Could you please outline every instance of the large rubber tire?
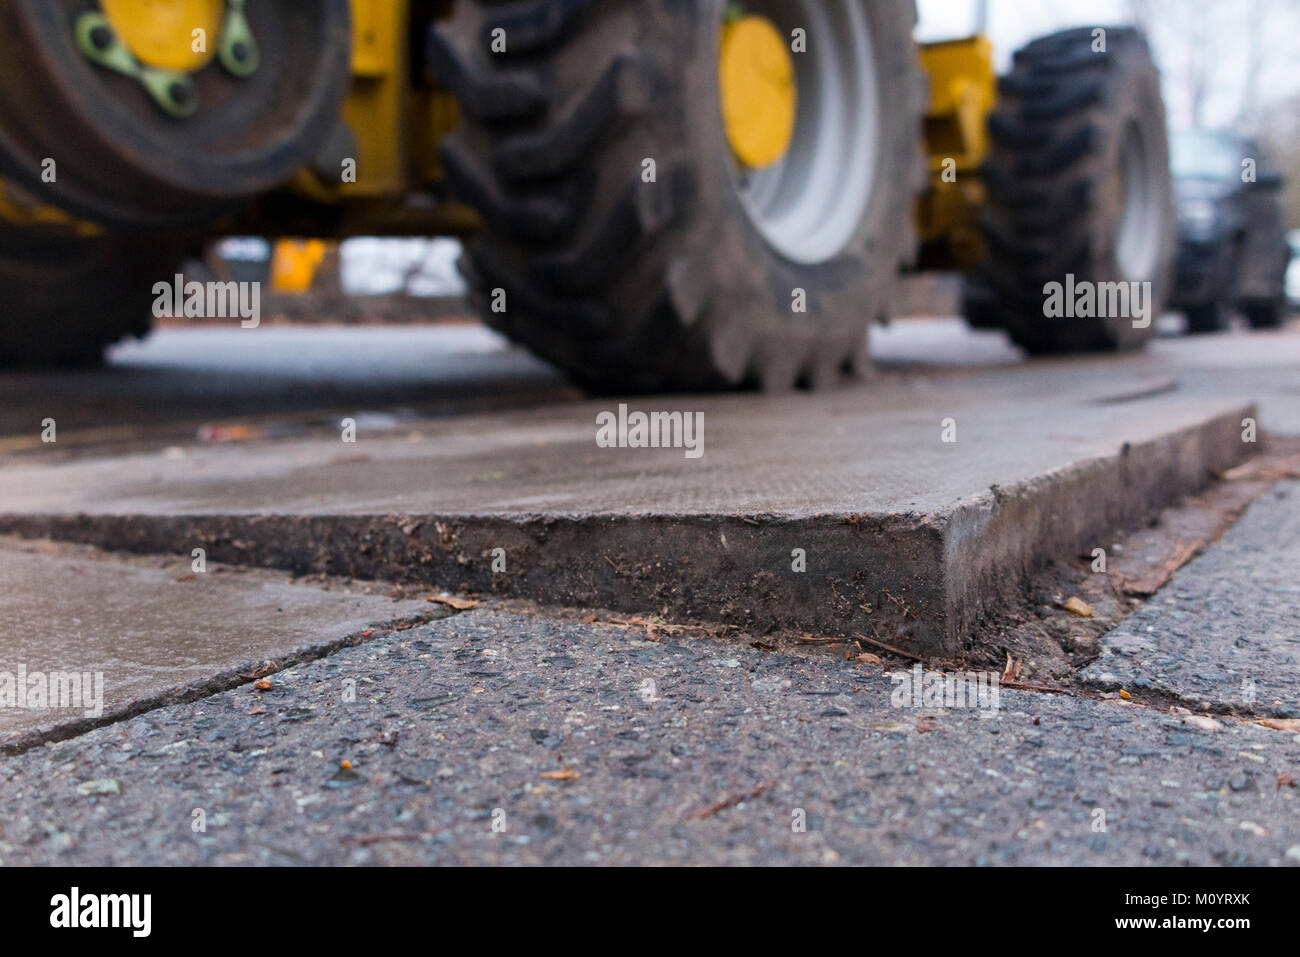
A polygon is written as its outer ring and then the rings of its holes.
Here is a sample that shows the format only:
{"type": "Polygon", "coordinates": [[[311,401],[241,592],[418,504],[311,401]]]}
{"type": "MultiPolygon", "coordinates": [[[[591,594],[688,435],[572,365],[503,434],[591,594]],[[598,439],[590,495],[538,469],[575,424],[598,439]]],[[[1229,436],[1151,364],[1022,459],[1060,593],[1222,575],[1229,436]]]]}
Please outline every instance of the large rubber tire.
{"type": "Polygon", "coordinates": [[[1246,301],[1243,305],[1243,311],[1250,326],[1257,329],[1265,329],[1278,328],[1284,325],[1287,312],[1285,297],[1280,297],[1276,299],[1254,299],[1246,301]]]}
{"type": "Polygon", "coordinates": [[[1216,300],[1205,303],[1186,306],[1184,311],[1187,334],[1210,334],[1227,330],[1230,326],[1230,318],[1227,310],[1222,302],[1216,300]]]}
{"type": "Polygon", "coordinates": [[[351,82],[349,8],[345,0],[263,0],[247,4],[246,14],[260,49],[260,65],[250,77],[236,78],[214,61],[193,75],[200,110],[186,120],[167,115],[150,98],[138,80],[94,64],[77,48],[74,23],[93,5],[80,0],[10,0],[0,5],[0,173],[51,205],[87,220],[147,234],[161,227],[208,223],[282,184],[319,155],[339,121],[339,110],[351,82]],[[56,160],[56,177],[47,181],[45,162],[56,160]]]}
{"type": "MultiPolygon", "coordinates": [[[[754,384],[770,390],[825,383],[866,362],[866,327],[889,311],[901,263],[914,252],[913,188],[921,185],[919,122],[924,92],[912,38],[914,3],[876,0],[866,3],[880,102],[874,186],[852,236],[839,252],[811,265],[791,261],[763,237],[740,199],[721,113],[717,57],[725,0],[539,0],[506,4],[485,0],[460,0],[453,19],[436,30],[431,45],[431,63],[441,82],[455,92],[467,120],[444,145],[445,168],[453,192],[481,212],[487,226],[470,246],[463,266],[485,320],[596,391],[711,390],[754,384]],[[496,29],[505,30],[506,53],[489,52],[496,29]],[[656,161],[657,183],[643,182],[643,161],[656,161]],[[794,311],[795,289],[806,292],[807,312],[794,311]]],[[[810,30],[808,52],[796,55],[797,69],[815,69],[818,49],[810,30]]],[[[759,5],[784,31],[787,4],[759,5]]]]}
{"type": "Polygon", "coordinates": [[[6,229],[0,233],[0,368],[84,367],[100,363],[105,347],[128,335],[142,336],[150,329],[153,283],[170,280],[181,257],[178,247],[157,240],[129,239],[111,235],[90,238],[36,234],[26,229],[6,229]]]}
{"type": "Polygon", "coordinates": [[[1094,52],[1094,28],[1071,29],[1035,41],[1016,53],[1013,71],[1000,81],[1000,106],[989,116],[990,154],[982,170],[989,198],[980,218],[988,256],[973,282],[992,297],[992,309],[1013,340],[1032,353],[1130,349],[1149,339],[1170,289],[1176,239],[1165,115],[1158,75],[1144,38],[1134,29],[1113,27],[1105,31],[1106,52],[1094,52]],[[1136,329],[1131,317],[1046,318],[1046,284],[1066,281],[1067,274],[1092,283],[1126,281],[1151,282],[1153,308],[1150,326],[1136,329]],[[1127,232],[1123,228],[1126,212],[1139,217],[1127,232]],[[1140,173],[1124,164],[1138,153],[1140,173]]]}

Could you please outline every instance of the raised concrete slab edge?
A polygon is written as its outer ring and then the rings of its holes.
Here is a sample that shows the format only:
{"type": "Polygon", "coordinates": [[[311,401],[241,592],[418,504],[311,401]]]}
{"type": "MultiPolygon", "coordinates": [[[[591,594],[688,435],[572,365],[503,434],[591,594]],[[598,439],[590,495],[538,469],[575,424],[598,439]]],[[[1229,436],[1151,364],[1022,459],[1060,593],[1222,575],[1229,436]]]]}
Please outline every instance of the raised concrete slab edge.
{"type": "Polygon", "coordinates": [[[771,514],[631,515],[234,515],[44,514],[0,516],[0,532],[93,544],[106,549],[184,554],[201,543],[212,561],[412,582],[576,606],[603,607],[733,623],[754,631],[789,628],[832,635],[863,632],[921,655],[959,655],[976,620],[1004,605],[1043,562],[1084,554],[1110,532],[1141,523],[1247,457],[1252,448],[1240,441],[1241,420],[1256,413],[1253,406],[1243,405],[1162,435],[1004,487],[997,486],[928,514],[830,514],[796,518],[771,514]],[[803,548],[809,557],[807,573],[791,571],[791,549],[803,548]],[[505,549],[507,573],[493,573],[491,558],[495,549],[505,549]]]}

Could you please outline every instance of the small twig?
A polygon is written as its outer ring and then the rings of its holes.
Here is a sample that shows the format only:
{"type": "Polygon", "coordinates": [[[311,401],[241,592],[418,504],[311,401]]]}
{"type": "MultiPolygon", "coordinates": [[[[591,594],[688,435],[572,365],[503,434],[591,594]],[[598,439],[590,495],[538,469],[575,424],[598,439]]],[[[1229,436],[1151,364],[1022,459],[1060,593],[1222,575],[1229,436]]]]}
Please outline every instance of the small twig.
{"type": "Polygon", "coordinates": [[[1010,688],[1016,690],[1022,690],[1055,694],[1069,694],[1068,689],[1051,687],[1043,685],[1006,681],[999,681],[999,686],[1005,688],[1010,688]]]}
{"type": "Polygon", "coordinates": [[[870,644],[897,655],[916,661],[925,662],[924,658],[904,651],[874,639],[865,636],[859,633],[857,638],[870,644]]]}
{"type": "Polygon", "coordinates": [[[687,819],[701,819],[709,817],[723,810],[759,796],[774,786],[775,781],[768,781],[748,791],[728,796],[704,808],[691,812],[687,815],[687,819]]]}
{"type": "Polygon", "coordinates": [[[433,836],[438,832],[387,832],[374,834],[343,838],[341,844],[352,847],[362,847],[380,843],[389,842],[413,841],[433,836]]]}

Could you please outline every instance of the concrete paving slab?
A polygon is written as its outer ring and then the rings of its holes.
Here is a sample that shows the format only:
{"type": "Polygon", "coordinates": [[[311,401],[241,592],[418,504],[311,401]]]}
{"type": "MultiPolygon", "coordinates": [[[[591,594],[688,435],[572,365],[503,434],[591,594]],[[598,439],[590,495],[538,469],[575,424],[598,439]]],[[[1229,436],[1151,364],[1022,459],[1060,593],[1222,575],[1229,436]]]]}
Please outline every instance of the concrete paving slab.
{"type": "Polygon", "coordinates": [[[1285,482],[1256,500],[1221,541],[1176,573],[1171,583],[1103,639],[1101,656],[1081,673],[1082,681],[1099,687],[1153,690],[1199,710],[1300,718],[1300,545],[1300,482],[1285,482]]]}
{"type": "Polygon", "coordinates": [[[977,617],[1007,600],[1042,561],[1089,551],[1104,535],[1141,522],[1249,454],[1240,436],[1250,405],[1183,395],[1168,378],[1132,375],[1132,367],[1085,360],[925,380],[886,381],[817,395],[662,397],[633,402],[629,411],[672,411],[703,417],[702,456],[693,458],[682,448],[600,448],[597,417],[619,411],[615,400],[566,403],[504,415],[478,415],[360,431],[351,445],[336,432],[315,437],[71,459],[28,452],[0,468],[0,530],[94,543],[107,548],[187,554],[201,544],[215,561],[421,582],[554,602],[708,618],[759,628],[788,627],[842,634],[862,631],[922,654],[957,654],[977,617]]]}
{"type": "Polygon", "coordinates": [[[198,701],[168,707],[0,762],[0,861],[6,864],[808,864],[1295,865],[1300,863],[1300,792],[1282,781],[1300,776],[1295,735],[1231,720],[1209,729],[1139,705],[1002,690],[997,709],[917,708],[879,668],[831,656],[767,654],[738,641],[673,636],[645,642],[645,631],[479,609],[347,649],[276,675],[268,692],[245,686],[198,701]]]}
{"type": "Polygon", "coordinates": [[[122,561],[81,548],[24,545],[10,540],[0,544],[0,753],[27,746],[33,741],[62,738],[173,701],[230,687],[268,660],[282,664],[327,653],[380,623],[438,615],[425,601],[398,601],[334,584],[330,589],[289,583],[282,574],[214,567],[193,575],[190,562],[122,561]]]}

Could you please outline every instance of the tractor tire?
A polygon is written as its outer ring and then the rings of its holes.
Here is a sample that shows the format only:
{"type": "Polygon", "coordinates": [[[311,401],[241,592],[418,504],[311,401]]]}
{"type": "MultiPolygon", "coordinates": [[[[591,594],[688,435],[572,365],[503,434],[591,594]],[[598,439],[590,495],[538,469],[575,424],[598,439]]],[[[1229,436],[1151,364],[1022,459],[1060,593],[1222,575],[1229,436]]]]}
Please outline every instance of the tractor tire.
{"type": "MultiPolygon", "coordinates": [[[[187,97],[197,104],[197,112],[185,119],[167,114],[147,92],[140,80],[92,62],[78,46],[76,25],[84,16],[102,15],[99,5],[72,0],[9,0],[0,6],[0,175],[69,214],[119,230],[151,235],[156,229],[202,225],[236,210],[291,179],[300,169],[318,158],[338,126],[341,106],[350,84],[350,18],[347,0],[283,0],[248,4],[245,12],[255,38],[260,64],[251,75],[239,77],[212,61],[190,76],[187,97]]],[[[150,17],[149,4],[135,4],[138,17],[150,17]]]]}
{"type": "Polygon", "coordinates": [[[128,335],[143,336],[150,328],[153,283],[170,280],[181,257],[177,250],[162,242],[108,236],[32,235],[25,229],[7,229],[0,238],[0,369],[88,367],[101,363],[105,347],[128,335]]]}
{"type": "Polygon", "coordinates": [[[1002,323],[997,309],[998,305],[994,298],[988,291],[967,279],[963,284],[962,295],[962,312],[968,325],[976,329],[1001,329],[1002,323]]]}
{"type": "Polygon", "coordinates": [[[1092,28],[1078,28],[1037,39],[1016,53],[1013,70],[999,82],[1000,106],[989,116],[990,154],[982,169],[989,199],[980,219],[988,254],[974,281],[989,292],[1001,323],[1012,339],[1031,353],[1132,349],[1150,338],[1170,289],[1176,239],[1165,115],[1158,74],[1143,36],[1131,28],[1107,28],[1100,37],[1105,47],[1094,52],[1098,37],[1092,28]],[[1048,283],[1065,283],[1072,273],[1075,283],[1150,282],[1149,324],[1135,326],[1133,316],[1047,317],[1048,283]]]}
{"type": "Polygon", "coordinates": [[[1230,326],[1229,316],[1224,304],[1218,301],[1186,306],[1184,309],[1186,333],[1190,335],[1211,334],[1227,330],[1230,326]]]}
{"type": "Polygon", "coordinates": [[[599,392],[819,387],[866,365],[866,326],[888,314],[902,262],[915,253],[912,206],[924,169],[919,150],[924,88],[912,39],[914,3],[877,0],[829,0],[816,17],[800,16],[779,0],[754,0],[746,9],[767,16],[787,38],[793,26],[807,28],[807,52],[794,54],[800,99],[793,144],[767,185],[802,213],[802,229],[783,233],[739,182],[721,110],[718,52],[726,0],[538,0],[509,3],[461,0],[452,19],[434,30],[430,44],[431,68],[457,97],[466,120],[442,147],[448,183],[486,222],[461,264],[486,322],[558,366],[584,387],[599,392]],[[491,53],[492,37],[504,38],[505,52],[491,53]],[[853,100],[834,96],[847,83],[853,100]]]}
{"type": "Polygon", "coordinates": [[[1243,305],[1243,311],[1250,326],[1256,329],[1266,329],[1279,328],[1284,325],[1287,312],[1285,299],[1280,297],[1276,299],[1254,299],[1246,301],[1243,305]]]}

